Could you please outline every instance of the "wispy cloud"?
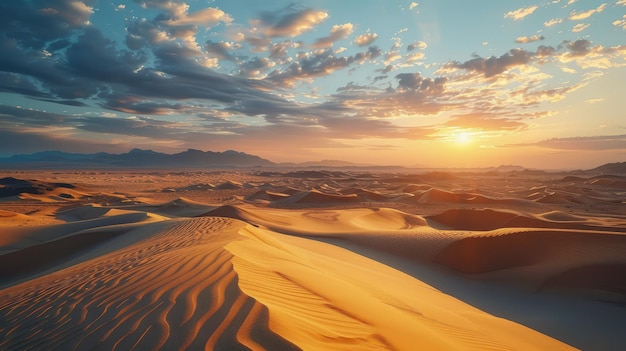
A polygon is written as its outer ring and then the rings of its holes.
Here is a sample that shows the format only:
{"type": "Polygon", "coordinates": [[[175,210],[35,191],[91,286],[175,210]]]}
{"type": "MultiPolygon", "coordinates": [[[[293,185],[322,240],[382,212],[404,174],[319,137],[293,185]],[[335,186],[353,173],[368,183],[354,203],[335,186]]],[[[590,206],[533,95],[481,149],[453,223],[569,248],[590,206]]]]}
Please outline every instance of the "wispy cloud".
{"type": "Polygon", "coordinates": [[[299,9],[293,4],[277,12],[263,12],[260,17],[257,23],[263,27],[264,34],[269,37],[295,37],[308,31],[320,24],[328,18],[328,12],[311,8],[299,9]]]}
{"type": "Polygon", "coordinates": [[[604,135],[600,136],[576,137],[546,139],[533,144],[525,144],[522,146],[527,146],[531,145],[554,149],[565,150],[626,150],[626,135],[604,135]]]}
{"type": "Polygon", "coordinates": [[[531,14],[536,10],[537,10],[538,6],[528,6],[530,7],[519,8],[519,9],[507,12],[504,16],[504,18],[510,18],[517,21],[517,20],[521,20],[527,16],[531,14]]]}
{"type": "Polygon", "coordinates": [[[605,10],[608,4],[604,3],[603,3],[596,8],[585,11],[575,12],[577,11],[572,11],[568,17],[569,20],[583,20],[588,18],[591,16],[596,13],[599,13],[605,10]]]}
{"type": "Polygon", "coordinates": [[[615,26],[620,27],[625,30],[626,30],[626,15],[623,15],[622,18],[614,21],[611,23],[615,26]]]}
{"type": "Polygon", "coordinates": [[[353,33],[353,23],[347,23],[340,25],[334,25],[331,29],[329,35],[318,39],[312,44],[312,48],[325,48],[332,47],[335,42],[339,40],[343,39],[353,33]]]}
{"type": "Polygon", "coordinates": [[[578,24],[577,24],[572,28],[572,32],[577,33],[581,32],[588,28],[590,25],[591,24],[587,24],[580,23],[578,24]]]}
{"type": "Polygon", "coordinates": [[[552,18],[554,19],[550,19],[550,20],[543,23],[545,27],[551,27],[555,25],[559,24],[563,22],[563,19],[561,18],[552,18]]]}

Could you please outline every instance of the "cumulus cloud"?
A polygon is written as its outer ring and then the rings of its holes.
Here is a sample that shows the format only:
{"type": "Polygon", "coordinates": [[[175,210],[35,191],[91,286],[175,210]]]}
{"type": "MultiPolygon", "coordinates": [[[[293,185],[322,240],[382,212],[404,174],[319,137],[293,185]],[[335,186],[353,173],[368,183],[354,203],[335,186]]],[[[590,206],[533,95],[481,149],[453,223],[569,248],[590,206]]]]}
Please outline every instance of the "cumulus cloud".
{"type": "Polygon", "coordinates": [[[49,1],[26,2],[6,1],[0,2],[0,32],[7,34],[21,46],[34,49],[42,49],[51,41],[69,37],[77,30],[85,27],[93,13],[93,8],[82,1],[70,0],[51,0],[49,1]]]}
{"type": "Polygon", "coordinates": [[[298,80],[314,78],[331,74],[337,70],[343,69],[353,64],[359,64],[369,60],[374,59],[381,55],[381,51],[378,47],[372,46],[366,51],[360,52],[354,55],[342,57],[335,56],[333,51],[328,49],[312,53],[307,53],[303,55],[295,62],[283,69],[273,71],[268,75],[268,79],[277,83],[283,86],[292,86],[298,80]]]}
{"type": "Polygon", "coordinates": [[[184,9],[181,13],[174,13],[175,16],[164,22],[167,24],[173,26],[195,25],[202,26],[212,26],[221,22],[226,23],[230,23],[234,20],[232,17],[221,10],[217,8],[206,8],[193,13],[187,13],[190,6],[185,4],[184,9]]]}
{"type": "Polygon", "coordinates": [[[234,45],[231,43],[222,41],[220,42],[214,42],[210,40],[206,44],[206,50],[208,54],[220,59],[228,60],[232,61],[236,61],[236,57],[233,53],[234,49],[234,45]]]}
{"type": "Polygon", "coordinates": [[[544,40],[545,38],[544,36],[540,35],[534,35],[529,37],[525,36],[519,37],[514,41],[517,43],[529,43],[537,41],[544,40]]]}
{"type": "Polygon", "coordinates": [[[408,45],[406,50],[408,51],[412,51],[417,49],[421,49],[422,50],[427,48],[428,47],[427,43],[426,43],[422,41],[417,41],[408,45]]]}
{"type": "Polygon", "coordinates": [[[538,7],[539,6],[528,6],[530,7],[526,7],[511,11],[507,12],[504,16],[504,18],[510,18],[514,20],[520,20],[533,13],[538,7]]]}
{"type": "Polygon", "coordinates": [[[432,92],[436,94],[439,94],[443,92],[445,88],[446,78],[440,77],[435,79],[429,78],[424,78],[418,73],[402,73],[395,76],[398,81],[398,89],[402,91],[403,90],[416,90],[432,92]]]}
{"type": "Polygon", "coordinates": [[[320,24],[328,17],[328,12],[311,8],[298,9],[295,5],[291,5],[277,12],[264,12],[260,15],[259,24],[263,27],[263,31],[265,35],[271,38],[276,37],[295,37],[308,31],[320,24]]]}
{"type": "Polygon", "coordinates": [[[331,29],[329,35],[318,39],[312,44],[312,47],[317,49],[324,48],[332,47],[334,43],[339,40],[343,39],[353,33],[353,23],[347,23],[340,25],[334,25],[331,29]]]}
{"type": "Polygon", "coordinates": [[[448,68],[456,68],[483,74],[485,78],[489,78],[499,74],[513,67],[524,65],[529,63],[534,55],[533,53],[520,49],[513,49],[499,57],[492,56],[488,58],[477,57],[463,63],[456,61],[450,62],[444,66],[448,68]]]}
{"type": "Polygon", "coordinates": [[[365,33],[358,36],[354,39],[354,43],[358,45],[359,46],[366,46],[371,44],[377,39],[378,35],[375,33],[365,33]]]}
{"type": "Polygon", "coordinates": [[[239,74],[246,77],[257,77],[265,72],[275,66],[275,63],[267,58],[255,57],[240,65],[239,68],[240,69],[239,74]]]}

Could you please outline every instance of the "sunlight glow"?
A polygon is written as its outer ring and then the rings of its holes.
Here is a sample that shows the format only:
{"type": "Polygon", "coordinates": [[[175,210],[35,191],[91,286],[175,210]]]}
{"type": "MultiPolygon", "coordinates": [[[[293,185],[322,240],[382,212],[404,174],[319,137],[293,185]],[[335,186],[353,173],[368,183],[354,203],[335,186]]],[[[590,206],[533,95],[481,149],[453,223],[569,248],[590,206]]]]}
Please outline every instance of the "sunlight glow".
{"type": "Polygon", "coordinates": [[[454,139],[457,144],[465,145],[470,143],[472,140],[471,133],[467,132],[459,132],[454,135],[454,139]]]}

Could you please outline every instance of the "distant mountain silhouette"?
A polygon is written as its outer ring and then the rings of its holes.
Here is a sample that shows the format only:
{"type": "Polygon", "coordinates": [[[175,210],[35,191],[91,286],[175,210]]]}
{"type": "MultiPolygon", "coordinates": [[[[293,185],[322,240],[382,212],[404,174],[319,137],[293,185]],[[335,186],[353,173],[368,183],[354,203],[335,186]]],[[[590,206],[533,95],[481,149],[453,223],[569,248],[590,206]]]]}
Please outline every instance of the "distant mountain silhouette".
{"type": "Polygon", "coordinates": [[[608,163],[600,166],[590,170],[588,171],[591,172],[602,174],[626,174],[626,162],[620,162],[616,163],[608,163]]]}
{"type": "Polygon", "coordinates": [[[166,154],[150,150],[132,149],[128,153],[112,154],[103,152],[91,154],[68,153],[59,151],[47,151],[30,154],[16,155],[6,158],[0,158],[0,166],[4,168],[116,168],[120,167],[129,168],[217,168],[273,166],[274,163],[261,157],[231,150],[220,152],[204,151],[192,149],[174,154],[166,154]]]}

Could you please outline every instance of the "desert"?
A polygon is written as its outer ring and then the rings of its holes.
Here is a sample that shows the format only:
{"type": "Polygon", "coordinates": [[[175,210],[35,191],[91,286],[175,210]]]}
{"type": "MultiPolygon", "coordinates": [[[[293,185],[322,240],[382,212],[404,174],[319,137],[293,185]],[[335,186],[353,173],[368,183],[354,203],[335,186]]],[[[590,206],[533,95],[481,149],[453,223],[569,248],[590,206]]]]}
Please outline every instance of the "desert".
{"type": "Polygon", "coordinates": [[[364,1],[275,0],[269,1],[215,0],[0,0],[0,351],[81,350],[548,350],[623,351],[626,346],[626,122],[623,87],[626,79],[626,0],[481,1],[368,0],[364,1]]]}
{"type": "Polygon", "coordinates": [[[0,192],[0,348],[7,350],[71,349],[142,350],[204,349],[209,350],[416,350],[618,350],[623,347],[626,316],[626,220],[624,200],[626,177],[620,175],[551,173],[539,171],[390,173],[360,170],[123,170],[3,170],[0,192]]]}

